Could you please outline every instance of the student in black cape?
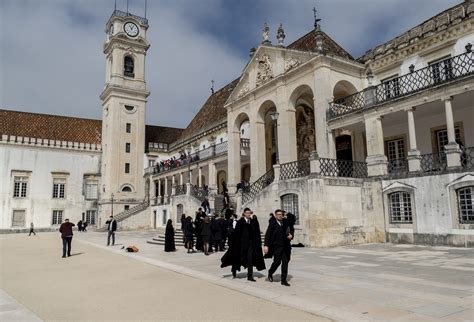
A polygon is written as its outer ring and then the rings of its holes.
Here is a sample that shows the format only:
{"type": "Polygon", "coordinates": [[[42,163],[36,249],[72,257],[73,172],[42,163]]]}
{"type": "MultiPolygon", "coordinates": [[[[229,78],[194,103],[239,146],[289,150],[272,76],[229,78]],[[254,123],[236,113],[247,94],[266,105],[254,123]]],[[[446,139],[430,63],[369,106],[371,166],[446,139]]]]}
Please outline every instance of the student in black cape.
{"type": "Polygon", "coordinates": [[[283,210],[278,209],[274,212],[274,216],[270,218],[268,227],[265,236],[264,248],[265,258],[273,258],[273,262],[268,272],[268,281],[273,282],[273,275],[281,264],[281,284],[285,286],[290,286],[287,281],[288,269],[288,264],[290,260],[291,252],[291,241],[293,238],[294,231],[292,219],[283,218],[283,210]]]}
{"type": "Polygon", "coordinates": [[[176,250],[175,245],[175,239],[174,237],[175,233],[173,225],[171,219],[168,219],[165,232],[165,244],[164,251],[167,252],[173,252],[176,250]]]}
{"type": "Polygon", "coordinates": [[[207,215],[202,222],[201,224],[200,235],[203,245],[203,250],[205,255],[209,255],[209,250],[212,237],[211,226],[210,219],[207,215]]]}
{"type": "Polygon", "coordinates": [[[221,268],[231,266],[232,275],[235,279],[236,275],[236,272],[241,270],[241,266],[248,269],[247,276],[248,281],[256,282],[253,276],[253,267],[260,271],[265,269],[265,264],[262,251],[261,242],[261,235],[259,224],[257,218],[249,208],[245,208],[244,213],[242,218],[238,220],[232,235],[232,241],[228,250],[221,259],[221,268]]]}
{"type": "Polygon", "coordinates": [[[185,221],[184,229],[185,241],[186,247],[188,251],[188,253],[190,253],[194,252],[193,248],[194,238],[194,229],[192,219],[190,216],[188,216],[185,221]]]}

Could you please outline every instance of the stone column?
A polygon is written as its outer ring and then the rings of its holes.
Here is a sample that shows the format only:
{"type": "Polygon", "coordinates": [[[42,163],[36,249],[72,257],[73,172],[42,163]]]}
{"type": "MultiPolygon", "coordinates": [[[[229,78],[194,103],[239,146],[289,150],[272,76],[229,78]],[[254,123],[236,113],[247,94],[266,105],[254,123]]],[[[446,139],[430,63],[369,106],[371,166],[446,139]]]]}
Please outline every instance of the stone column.
{"type": "MultiPolygon", "coordinates": [[[[327,144],[328,142],[327,151],[327,158],[336,159],[337,159],[336,146],[336,144],[333,130],[327,129],[327,144]]],[[[319,157],[319,152],[318,155],[319,157]]]]}
{"type": "Polygon", "coordinates": [[[278,139],[279,163],[285,163],[291,162],[297,160],[296,113],[295,107],[289,105],[289,99],[287,98],[284,86],[279,86],[277,89],[277,98],[276,107],[279,114],[278,123],[278,139]]]}
{"type": "Polygon", "coordinates": [[[180,185],[183,185],[184,184],[183,173],[182,171],[179,175],[180,177],[180,181],[179,179],[180,185]]]}
{"type": "Polygon", "coordinates": [[[161,189],[161,179],[158,179],[158,201],[160,205],[162,201],[161,192],[162,194],[161,189]]]}
{"type": "Polygon", "coordinates": [[[382,122],[382,117],[380,116],[373,115],[365,117],[365,123],[367,146],[367,153],[368,155],[366,159],[368,170],[368,176],[379,176],[387,174],[387,159],[384,153],[384,142],[382,122]]]}
{"type": "MultiPolygon", "coordinates": [[[[228,142],[228,178],[227,183],[229,187],[235,186],[240,180],[240,169],[241,159],[240,152],[241,154],[240,147],[240,131],[233,131],[230,129],[229,133],[228,142]]],[[[231,129],[231,124],[229,123],[229,126],[231,129]]],[[[251,134],[253,130],[251,127],[251,134]]]]}
{"type": "Polygon", "coordinates": [[[445,113],[447,130],[448,138],[448,143],[445,147],[445,151],[447,160],[447,168],[453,168],[460,167],[461,165],[460,159],[461,153],[459,146],[456,142],[455,134],[454,119],[452,109],[452,97],[448,97],[444,99],[445,107],[445,113]]]}
{"type": "Polygon", "coordinates": [[[327,130],[326,114],[329,104],[333,97],[333,90],[331,87],[332,81],[330,75],[330,71],[328,67],[324,66],[316,69],[314,72],[314,84],[313,88],[314,94],[313,98],[314,104],[315,125],[316,145],[316,151],[320,157],[331,158],[330,151],[330,146],[331,142],[330,134],[327,130]]]}
{"type": "MultiPolygon", "coordinates": [[[[251,172],[251,176],[250,181],[254,182],[266,172],[266,155],[265,132],[265,126],[264,122],[257,121],[259,122],[250,122],[250,150],[251,172]]],[[[240,180],[240,172],[241,170],[239,166],[239,182],[240,180]]]]}
{"type": "Polygon", "coordinates": [[[175,195],[176,193],[176,186],[175,179],[175,175],[172,175],[172,184],[171,195],[175,195]]]}
{"type": "Polygon", "coordinates": [[[216,165],[214,162],[210,162],[208,166],[209,177],[208,182],[209,182],[209,186],[210,194],[212,194],[217,191],[217,170],[216,165]]]}
{"type": "Polygon", "coordinates": [[[273,183],[274,183],[278,184],[280,179],[280,173],[281,167],[280,169],[280,164],[275,164],[273,165],[274,173],[274,179],[273,183]]]}
{"type": "Polygon", "coordinates": [[[166,199],[168,196],[168,177],[165,177],[165,182],[164,193],[166,199]]]}
{"type": "Polygon", "coordinates": [[[198,169],[198,186],[201,187],[202,187],[202,169],[200,166],[198,169]]]}
{"type": "Polygon", "coordinates": [[[416,135],[416,131],[414,118],[414,114],[415,108],[411,108],[407,110],[408,121],[409,141],[410,149],[407,156],[408,163],[408,167],[410,172],[415,172],[420,171],[420,152],[417,148],[416,135]]]}
{"type": "Polygon", "coordinates": [[[188,174],[188,183],[192,184],[192,169],[189,169],[188,174]]]}

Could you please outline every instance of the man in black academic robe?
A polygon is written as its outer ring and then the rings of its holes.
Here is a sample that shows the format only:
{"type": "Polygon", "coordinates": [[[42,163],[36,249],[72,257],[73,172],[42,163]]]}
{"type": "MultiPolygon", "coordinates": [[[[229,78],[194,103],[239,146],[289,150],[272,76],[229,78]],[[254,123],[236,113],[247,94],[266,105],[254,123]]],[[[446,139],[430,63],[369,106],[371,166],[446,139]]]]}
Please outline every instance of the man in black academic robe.
{"type": "Polygon", "coordinates": [[[268,272],[268,281],[273,282],[273,275],[280,265],[281,263],[281,285],[290,286],[287,281],[288,269],[288,265],[291,253],[291,241],[293,238],[294,231],[288,220],[284,219],[282,210],[279,209],[274,212],[274,217],[270,219],[268,227],[265,236],[264,248],[265,258],[269,258],[273,257],[273,262],[268,272]]]}
{"type": "Polygon", "coordinates": [[[253,267],[260,271],[265,269],[265,265],[261,245],[260,227],[257,219],[249,208],[245,208],[243,217],[238,221],[232,235],[232,241],[228,250],[221,259],[221,268],[231,266],[232,273],[234,278],[236,277],[236,272],[240,271],[241,266],[248,269],[247,276],[248,281],[256,282],[253,276],[253,267]]]}

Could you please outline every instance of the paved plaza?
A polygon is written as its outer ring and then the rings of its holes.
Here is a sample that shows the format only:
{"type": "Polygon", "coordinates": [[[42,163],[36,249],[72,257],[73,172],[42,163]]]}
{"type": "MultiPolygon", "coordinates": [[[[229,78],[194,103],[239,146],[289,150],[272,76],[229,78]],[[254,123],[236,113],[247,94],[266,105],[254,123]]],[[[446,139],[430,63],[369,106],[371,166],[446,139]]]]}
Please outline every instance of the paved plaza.
{"type": "Polygon", "coordinates": [[[104,233],[89,232],[75,235],[73,254],[79,254],[68,259],[60,259],[60,238],[54,233],[40,234],[37,239],[11,235],[1,238],[2,265],[1,288],[25,307],[0,314],[24,314],[29,310],[43,320],[99,319],[196,319],[207,320],[211,319],[314,320],[331,319],[335,320],[450,321],[474,320],[473,291],[474,253],[473,249],[406,245],[377,244],[320,249],[294,248],[290,268],[290,288],[265,281],[266,271],[256,274],[257,283],[248,283],[243,272],[233,281],[229,270],[219,268],[221,253],[205,256],[200,253],[188,254],[180,247],[176,253],[165,253],[162,247],[145,243],[157,232],[118,232],[116,247],[105,247],[106,237],[104,233]],[[128,254],[119,248],[132,243],[140,248],[140,252],[128,254]]]}

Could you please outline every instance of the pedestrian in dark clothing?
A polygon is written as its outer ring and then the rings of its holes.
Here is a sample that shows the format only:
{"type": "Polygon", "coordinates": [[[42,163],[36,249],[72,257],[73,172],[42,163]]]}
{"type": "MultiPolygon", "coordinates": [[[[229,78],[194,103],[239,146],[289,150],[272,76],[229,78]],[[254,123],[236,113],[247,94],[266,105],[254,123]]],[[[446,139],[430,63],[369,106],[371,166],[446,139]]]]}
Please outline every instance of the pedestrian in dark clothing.
{"type": "Polygon", "coordinates": [[[206,213],[200,207],[196,213],[195,221],[194,222],[195,226],[196,244],[196,250],[203,251],[203,244],[201,232],[202,227],[202,223],[205,217],[206,217],[206,213]]]}
{"type": "Polygon", "coordinates": [[[71,255],[71,249],[73,234],[73,228],[75,224],[69,222],[69,219],[65,219],[65,222],[60,225],[59,231],[61,234],[62,241],[63,245],[63,253],[62,258],[66,258],[66,253],[69,258],[71,255]]]}
{"type": "Polygon", "coordinates": [[[114,216],[110,216],[108,220],[106,222],[108,234],[107,239],[107,246],[111,245],[110,244],[110,240],[112,237],[112,246],[114,246],[115,242],[115,233],[117,229],[117,221],[112,217],[114,216]]]}
{"type": "Polygon", "coordinates": [[[83,232],[87,232],[87,228],[88,224],[89,223],[85,222],[83,224],[82,230],[83,232]]]}
{"type": "Polygon", "coordinates": [[[32,221],[30,224],[30,231],[28,236],[31,236],[32,232],[36,237],[36,234],[34,230],[34,225],[32,221]]]}
{"type": "Polygon", "coordinates": [[[209,200],[206,198],[205,198],[202,203],[201,206],[203,209],[205,213],[210,214],[211,211],[210,206],[209,200]]]}
{"type": "Polygon", "coordinates": [[[225,181],[223,181],[222,184],[222,191],[223,193],[227,193],[228,191],[227,185],[225,181]]]}
{"type": "Polygon", "coordinates": [[[227,191],[223,193],[223,209],[220,211],[222,212],[227,209],[230,208],[230,198],[228,193],[227,191]]]}
{"type": "Polygon", "coordinates": [[[203,245],[203,250],[205,255],[209,255],[209,251],[212,235],[212,230],[211,223],[209,217],[206,217],[203,221],[201,225],[202,225],[200,233],[202,239],[203,245]]]}
{"type": "Polygon", "coordinates": [[[184,230],[186,219],[186,215],[184,214],[182,214],[181,219],[181,230],[183,234],[183,244],[185,244],[185,249],[186,247],[186,240],[184,232],[184,230]]]}
{"type": "Polygon", "coordinates": [[[175,236],[174,228],[172,224],[172,220],[170,219],[168,219],[165,232],[165,249],[164,247],[165,252],[173,252],[176,250],[175,245],[175,241],[174,234],[175,236]]]}
{"type": "Polygon", "coordinates": [[[232,242],[234,229],[235,229],[237,221],[237,215],[233,213],[231,217],[227,220],[227,237],[229,248],[232,242]]]}
{"type": "Polygon", "coordinates": [[[212,240],[212,244],[211,248],[215,248],[215,252],[217,252],[219,251],[219,247],[222,241],[222,234],[219,219],[217,219],[213,218],[211,222],[212,240]]]}
{"type": "Polygon", "coordinates": [[[78,224],[77,222],[78,232],[82,232],[83,227],[83,223],[82,220],[79,220],[78,224]]]}
{"type": "Polygon", "coordinates": [[[264,249],[265,257],[269,258],[273,257],[273,262],[268,272],[268,281],[273,282],[273,275],[281,264],[281,285],[290,286],[287,281],[288,269],[288,264],[290,260],[291,250],[291,241],[293,238],[292,232],[288,220],[283,219],[283,212],[279,209],[275,211],[273,219],[270,219],[268,227],[265,236],[264,249]]]}
{"type": "Polygon", "coordinates": [[[252,217],[253,213],[249,208],[244,208],[244,215],[237,223],[232,236],[232,243],[227,251],[221,259],[221,268],[231,266],[232,274],[235,279],[236,273],[242,266],[248,270],[247,275],[247,279],[250,281],[255,282],[253,275],[253,267],[256,267],[258,271],[266,269],[261,246],[261,235],[259,224],[256,216],[252,217]]]}
{"type": "Polygon", "coordinates": [[[184,229],[185,241],[186,241],[185,244],[188,251],[188,253],[194,252],[193,249],[193,244],[194,240],[193,239],[194,229],[192,221],[192,217],[188,216],[185,221],[184,229]]]}
{"type": "Polygon", "coordinates": [[[216,219],[216,224],[217,228],[220,232],[220,236],[221,238],[216,246],[216,249],[219,248],[219,251],[224,251],[225,249],[225,244],[227,236],[227,222],[224,217],[224,213],[223,215],[222,213],[218,219],[216,219]]]}

